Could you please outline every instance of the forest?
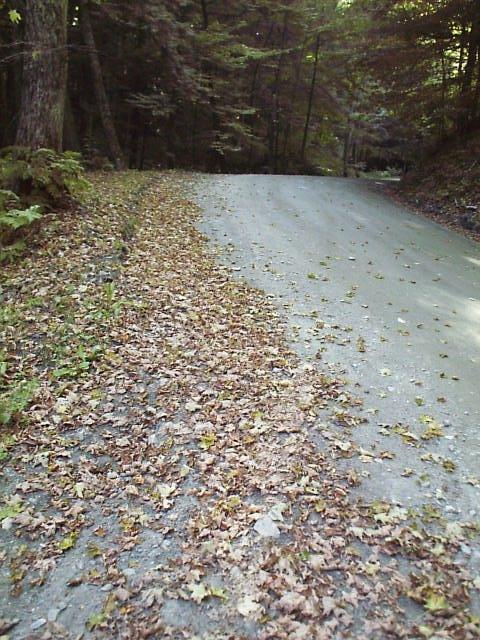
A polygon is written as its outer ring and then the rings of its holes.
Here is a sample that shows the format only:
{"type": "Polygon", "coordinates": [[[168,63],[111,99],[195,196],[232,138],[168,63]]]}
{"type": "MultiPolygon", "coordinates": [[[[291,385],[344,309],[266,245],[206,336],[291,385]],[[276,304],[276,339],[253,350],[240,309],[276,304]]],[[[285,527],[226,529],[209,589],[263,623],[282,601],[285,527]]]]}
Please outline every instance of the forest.
{"type": "Polygon", "coordinates": [[[302,173],[325,175],[355,175],[364,170],[409,169],[423,153],[431,153],[452,139],[471,135],[480,124],[480,3],[476,0],[179,0],[106,1],[1,0],[0,5],[0,145],[78,151],[90,168],[185,168],[216,172],[302,173]]]}
{"type": "Polygon", "coordinates": [[[0,0],[0,640],[479,640],[480,420],[480,233],[480,0],[0,0]]]}

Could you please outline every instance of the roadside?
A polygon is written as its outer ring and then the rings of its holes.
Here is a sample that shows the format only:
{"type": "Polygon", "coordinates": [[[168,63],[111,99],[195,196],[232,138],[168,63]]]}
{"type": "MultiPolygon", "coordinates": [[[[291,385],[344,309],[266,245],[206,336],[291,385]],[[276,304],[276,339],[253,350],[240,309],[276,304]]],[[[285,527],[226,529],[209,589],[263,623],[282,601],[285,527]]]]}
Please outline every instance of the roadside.
{"type": "Polygon", "coordinates": [[[387,189],[389,196],[403,206],[414,212],[448,228],[476,242],[480,242],[480,225],[477,227],[475,222],[475,228],[467,228],[474,223],[473,221],[473,215],[480,211],[480,199],[475,199],[476,204],[469,205],[470,209],[465,206],[460,206],[450,202],[445,204],[430,194],[425,193],[423,194],[414,189],[411,191],[404,190],[402,185],[399,186],[387,185],[387,189]]]}
{"type": "Polygon", "coordinates": [[[286,326],[265,294],[234,278],[230,268],[218,263],[204,236],[195,227],[200,211],[188,198],[196,179],[178,174],[130,173],[95,176],[95,191],[79,215],[54,220],[29,258],[2,273],[2,328],[9,374],[38,382],[29,417],[2,437],[1,633],[17,638],[121,637],[302,639],[414,637],[476,638],[479,622],[469,607],[470,594],[480,587],[477,577],[469,574],[459,550],[479,533],[475,522],[454,523],[383,500],[366,503],[348,497],[361,478],[353,467],[335,468],[339,457],[349,458],[348,435],[358,422],[355,399],[347,387],[319,363],[305,363],[286,342],[286,326]],[[323,423],[329,417],[344,436],[325,442],[323,423]]]}
{"type": "Polygon", "coordinates": [[[472,133],[445,144],[430,157],[424,158],[422,164],[411,172],[406,174],[401,183],[389,189],[390,194],[401,203],[429,218],[476,241],[480,241],[480,134],[472,133]]]}

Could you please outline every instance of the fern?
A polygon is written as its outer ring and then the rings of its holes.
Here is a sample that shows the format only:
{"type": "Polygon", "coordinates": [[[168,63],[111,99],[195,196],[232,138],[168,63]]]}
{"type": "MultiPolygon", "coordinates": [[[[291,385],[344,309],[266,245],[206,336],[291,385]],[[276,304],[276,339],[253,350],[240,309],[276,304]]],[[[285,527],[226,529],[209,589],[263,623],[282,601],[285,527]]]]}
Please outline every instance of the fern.
{"type": "Polygon", "coordinates": [[[18,205],[20,201],[19,197],[16,194],[9,190],[0,189],[0,212],[10,209],[18,205]]]}
{"type": "MultiPolygon", "coordinates": [[[[50,207],[63,204],[65,200],[78,198],[90,185],[85,178],[80,155],[72,152],[58,153],[50,149],[43,149],[33,150],[21,147],[8,147],[0,150],[0,189],[9,190],[9,193],[15,192],[24,206],[40,204],[50,207]]],[[[2,206],[2,200],[0,195],[0,210],[8,207],[2,206]]]]}
{"type": "Polygon", "coordinates": [[[19,240],[10,245],[0,248],[0,263],[14,263],[22,255],[24,251],[26,246],[25,241],[19,240]]]}
{"type": "Polygon", "coordinates": [[[25,227],[31,224],[42,217],[41,207],[38,205],[34,205],[24,210],[14,209],[1,213],[0,211],[0,225],[3,225],[15,230],[25,227]]]}

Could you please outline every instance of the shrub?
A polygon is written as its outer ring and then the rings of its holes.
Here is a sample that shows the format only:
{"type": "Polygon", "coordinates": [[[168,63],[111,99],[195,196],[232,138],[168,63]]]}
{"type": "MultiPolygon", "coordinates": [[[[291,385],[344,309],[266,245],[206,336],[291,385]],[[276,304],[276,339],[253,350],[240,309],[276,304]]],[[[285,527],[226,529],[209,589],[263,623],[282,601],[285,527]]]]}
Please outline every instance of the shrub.
{"type": "Polygon", "coordinates": [[[57,153],[49,149],[32,150],[24,147],[7,147],[0,151],[0,189],[7,190],[16,194],[23,206],[42,205],[48,208],[65,204],[66,201],[77,198],[88,186],[80,160],[80,155],[73,152],[57,153]]]}
{"type": "Polygon", "coordinates": [[[88,186],[80,160],[80,155],[72,152],[58,153],[48,149],[33,150],[21,147],[9,147],[0,151],[0,262],[13,260],[21,254],[25,245],[24,237],[29,228],[41,218],[42,210],[61,205],[78,197],[88,186]]]}

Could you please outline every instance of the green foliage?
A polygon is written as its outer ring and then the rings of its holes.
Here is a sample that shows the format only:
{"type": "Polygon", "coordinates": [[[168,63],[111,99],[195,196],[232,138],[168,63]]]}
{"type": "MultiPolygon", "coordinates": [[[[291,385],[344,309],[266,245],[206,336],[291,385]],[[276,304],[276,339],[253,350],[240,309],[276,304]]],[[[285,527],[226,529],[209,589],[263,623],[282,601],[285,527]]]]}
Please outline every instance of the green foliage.
{"type": "Polygon", "coordinates": [[[0,349],[0,384],[7,371],[7,359],[6,352],[4,349],[0,349]]]}
{"type": "Polygon", "coordinates": [[[0,264],[5,263],[12,263],[19,259],[25,250],[26,244],[24,240],[19,240],[0,248],[0,264]]]}
{"type": "Polygon", "coordinates": [[[92,363],[98,360],[102,354],[102,349],[101,345],[94,345],[89,348],[82,344],[77,344],[75,350],[71,350],[64,359],[59,362],[60,366],[53,370],[53,377],[59,379],[75,379],[84,375],[90,370],[92,363]]]}
{"type": "Polygon", "coordinates": [[[25,209],[12,208],[19,204],[20,200],[17,195],[8,190],[0,190],[0,262],[8,262],[12,261],[23,251],[25,244],[23,240],[17,240],[18,233],[20,230],[24,231],[42,217],[42,211],[40,205],[33,205],[25,209]]]}
{"type": "Polygon", "coordinates": [[[16,194],[9,190],[0,189],[0,212],[8,210],[18,206],[19,200],[18,196],[16,194]]]}
{"type": "Polygon", "coordinates": [[[9,190],[0,189],[0,245],[5,245],[12,236],[12,233],[29,226],[41,218],[42,213],[40,205],[32,205],[25,209],[14,208],[20,204],[20,199],[16,194],[9,190]]]}
{"type": "Polygon", "coordinates": [[[37,380],[21,382],[17,385],[10,388],[5,392],[0,394],[0,424],[5,426],[19,419],[20,415],[28,406],[32,400],[38,385],[37,380]]]}
{"type": "Polygon", "coordinates": [[[80,160],[80,155],[72,152],[57,153],[49,149],[43,149],[33,150],[21,147],[7,147],[0,151],[0,188],[16,193],[24,206],[41,205],[48,207],[62,205],[68,200],[77,198],[88,186],[80,160]]]}
{"type": "Polygon", "coordinates": [[[4,212],[0,212],[0,227],[5,226],[16,231],[17,230],[31,224],[42,217],[40,205],[31,205],[28,209],[22,210],[14,209],[4,212]]]}
{"type": "Polygon", "coordinates": [[[18,24],[21,22],[22,18],[21,14],[15,9],[11,9],[8,13],[10,21],[14,24],[18,24]]]}
{"type": "Polygon", "coordinates": [[[9,147],[0,151],[0,262],[13,262],[24,250],[26,232],[41,218],[43,209],[60,205],[79,196],[88,186],[78,154],[70,153],[59,154],[47,149],[32,150],[20,147],[9,147]]]}
{"type": "Polygon", "coordinates": [[[139,219],[135,216],[131,216],[126,219],[123,225],[121,230],[121,234],[122,238],[126,241],[131,240],[134,236],[136,231],[139,224],[139,219]]]}
{"type": "Polygon", "coordinates": [[[9,450],[14,446],[16,442],[16,438],[11,435],[6,435],[0,439],[0,462],[6,460],[9,454],[8,455],[9,450]]]}

